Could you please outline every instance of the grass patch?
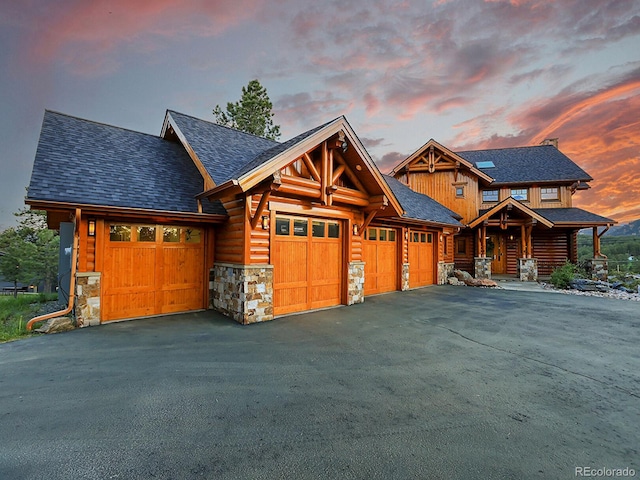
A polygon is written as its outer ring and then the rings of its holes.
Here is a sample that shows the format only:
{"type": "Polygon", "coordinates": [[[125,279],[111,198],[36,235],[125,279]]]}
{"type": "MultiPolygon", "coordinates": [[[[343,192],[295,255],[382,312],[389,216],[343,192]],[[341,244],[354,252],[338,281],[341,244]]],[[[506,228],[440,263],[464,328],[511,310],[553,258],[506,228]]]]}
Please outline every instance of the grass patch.
{"type": "Polygon", "coordinates": [[[57,300],[57,294],[20,294],[16,297],[12,296],[0,296],[0,342],[5,342],[13,340],[29,335],[26,329],[26,323],[38,313],[43,303],[57,300]]]}

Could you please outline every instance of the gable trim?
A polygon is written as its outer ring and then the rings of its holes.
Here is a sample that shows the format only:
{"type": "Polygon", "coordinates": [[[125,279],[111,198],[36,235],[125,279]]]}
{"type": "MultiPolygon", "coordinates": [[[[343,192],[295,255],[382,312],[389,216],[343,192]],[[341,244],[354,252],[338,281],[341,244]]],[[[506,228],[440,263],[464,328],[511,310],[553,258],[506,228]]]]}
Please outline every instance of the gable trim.
{"type": "Polygon", "coordinates": [[[553,227],[555,224],[544,217],[512,197],[508,197],[474,220],[468,225],[470,228],[474,228],[505,208],[511,206],[541,223],[549,228],[553,227]]]}
{"type": "Polygon", "coordinates": [[[426,143],[412,154],[395,167],[392,170],[389,175],[394,176],[401,172],[404,168],[409,166],[412,162],[418,158],[427,150],[432,147],[438,149],[445,154],[466,167],[477,176],[489,183],[493,182],[493,178],[475,167],[473,163],[470,162],[436,141],[432,138],[426,143]]]}

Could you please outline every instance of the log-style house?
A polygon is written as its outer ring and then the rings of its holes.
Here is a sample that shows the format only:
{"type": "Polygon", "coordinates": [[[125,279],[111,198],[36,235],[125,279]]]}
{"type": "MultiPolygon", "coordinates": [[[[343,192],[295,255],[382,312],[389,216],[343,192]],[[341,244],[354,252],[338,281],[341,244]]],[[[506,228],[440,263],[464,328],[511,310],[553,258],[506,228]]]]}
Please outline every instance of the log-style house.
{"type": "Polygon", "coordinates": [[[550,275],[554,269],[568,261],[577,262],[577,234],[580,229],[593,228],[594,254],[591,264],[595,278],[605,278],[607,271],[606,257],[600,253],[600,238],[615,221],[572,206],[573,195],[588,188],[591,177],[558,149],[557,139],[550,139],[537,146],[454,152],[432,139],[391,170],[391,175],[414,190],[427,195],[460,215],[464,227],[454,237],[454,260],[456,268],[472,272],[479,278],[501,275],[516,276],[523,280],[535,281],[540,276],[550,275]]]}
{"type": "Polygon", "coordinates": [[[443,283],[453,268],[455,249],[453,237],[463,226],[462,217],[427,196],[415,192],[392,177],[383,177],[345,117],[340,117],[280,144],[173,111],[167,111],[159,137],[47,111],[43,123],[26,202],[34,209],[46,210],[50,228],[71,227],[74,242],[70,245],[75,312],[78,323],[85,326],[118,320],[213,308],[244,324],[269,320],[281,315],[333,306],[361,303],[367,295],[443,283]]]}

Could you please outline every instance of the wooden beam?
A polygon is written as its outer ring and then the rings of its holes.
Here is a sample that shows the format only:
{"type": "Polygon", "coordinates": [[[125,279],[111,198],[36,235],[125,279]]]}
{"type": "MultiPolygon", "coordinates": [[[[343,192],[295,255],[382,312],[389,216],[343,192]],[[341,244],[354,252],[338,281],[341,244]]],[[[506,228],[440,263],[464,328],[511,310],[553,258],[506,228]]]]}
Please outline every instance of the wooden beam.
{"type": "Polygon", "coordinates": [[[334,154],[335,149],[331,148],[328,153],[328,165],[326,177],[327,199],[327,205],[332,205],[333,201],[332,188],[333,182],[330,180],[333,178],[333,174],[334,154]]]}
{"type": "Polygon", "coordinates": [[[374,210],[370,212],[367,215],[361,228],[361,231],[366,231],[366,230],[373,219],[375,215],[376,211],[374,210]]]}
{"type": "Polygon", "coordinates": [[[366,189],[354,173],[347,164],[339,151],[335,151],[335,160],[342,165],[344,165],[345,169],[344,172],[357,189],[363,191],[361,192],[367,193],[366,189]]]}
{"type": "Polygon", "coordinates": [[[271,194],[271,190],[268,190],[263,193],[255,213],[251,221],[251,229],[255,229],[263,213],[268,201],[271,194]]]}
{"type": "Polygon", "coordinates": [[[302,157],[302,158],[310,173],[313,179],[319,182],[321,181],[320,173],[319,173],[312,160],[308,153],[305,153],[302,157]]]}
{"type": "Polygon", "coordinates": [[[329,182],[328,167],[328,160],[329,152],[327,143],[326,141],[322,143],[321,158],[321,172],[320,199],[322,204],[325,205],[327,204],[327,197],[326,188],[329,182]]]}
{"type": "Polygon", "coordinates": [[[344,171],[345,169],[345,165],[343,164],[344,165],[340,165],[334,170],[332,179],[332,183],[335,184],[344,171]]]}

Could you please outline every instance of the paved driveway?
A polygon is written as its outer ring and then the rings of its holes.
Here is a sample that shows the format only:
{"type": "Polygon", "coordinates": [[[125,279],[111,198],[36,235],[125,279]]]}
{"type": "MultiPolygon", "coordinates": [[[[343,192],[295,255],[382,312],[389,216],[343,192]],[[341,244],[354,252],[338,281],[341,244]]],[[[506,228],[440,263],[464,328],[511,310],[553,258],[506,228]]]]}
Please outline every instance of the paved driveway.
{"type": "Polygon", "coordinates": [[[282,318],[273,322],[242,327],[212,311],[114,324],[0,345],[0,479],[32,479],[349,478],[496,478],[575,478],[575,468],[633,468],[640,477],[640,303],[564,295],[443,286],[368,298],[365,304],[282,318]]]}

